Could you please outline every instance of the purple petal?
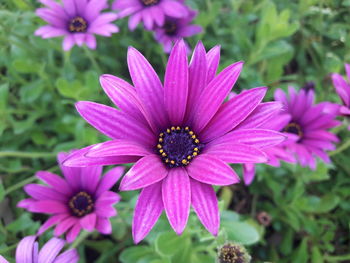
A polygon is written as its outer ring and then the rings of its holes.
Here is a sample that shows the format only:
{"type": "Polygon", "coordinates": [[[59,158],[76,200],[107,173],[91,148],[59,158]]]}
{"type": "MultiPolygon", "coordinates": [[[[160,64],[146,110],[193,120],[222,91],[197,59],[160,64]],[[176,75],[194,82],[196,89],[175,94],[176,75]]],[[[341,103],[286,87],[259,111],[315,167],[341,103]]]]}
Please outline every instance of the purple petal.
{"type": "Polygon", "coordinates": [[[29,207],[26,209],[31,212],[42,213],[54,214],[55,213],[67,213],[69,212],[68,207],[64,204],[57,201],[47,200],[41,200],[34,203],[29,207]]]}
{"type": "Polygon", "coordinates": [[[90,193],[94,193],[99,182],[101,174],[102,174],[102,166],[92,166],[88,168],[82,168],[83,170],[80,176],[81,180],[81,182],[80,184],[82,189],[83,189],[90,193]]]}
{"type": "Polygon", "coordinates": [[[60,194],[51,188],[44,186],[36,184],[29,184],[24,187],[25,192],[29,195],[35,199],[39,200],[43,200],[48,199],[60,201],[66,201],[66,197],[64,195],[60,194]]]}
{"type": "Polygon", "coordinates": [[[109,191],[105,191],[99,196],[95,202],[95,205],[96,207],[101,205],[102,206],[108,205],[112,205],[120,201],[120,196],[116,193],[109,191]]]}
{"type": "Polygon", "coordinates": [[[63,163],[65,159],[69,156],[69,153],[60,152],[57,156],[57,161],[64,176],[68,184],[70,185],[72,189],[77,190],[80,186],[80,175],[82,171],[82,170],[79,166],[79,168],[64,166],[63,163]]]}
{"type": "Polygon", "coordinates": [[[81,102],[76,103],[76,107],[79,113],[88,123],[107,136],[113,139],[121,139],[134,140],[145,145],[152,144],[154,139],[151,131],[143,124],[134,119],[122,112],[118,110],[111,107],[96,103],[84,101],[79,101],[81,102]]]}
{"type": "Polygon", "coordinates": [[[19,242],[19,243],[16,250],[16,262],[21,263],[32,263],[33,259],[33,252],[36,236],[28,236],[24,238],[19,242]]]}
{"type": "Polygon", "coordinates": [[[187,118],[193,114],[193,111],[198,102],[198,99],[205,86],[207,82],[207,65],[206,54],[205,49],[201,41],[199,41],[196,46],[189,66],[189,85],[186,114],[187,118]]]}
{"type": "Polygon", "coordinates": [[[96,39],[94,35],[90,34],[86,34],[86,45],[91,49],[96,49],[96,39]]]}
{"type": "Polygon", "coordinates": [[[76,11],[74,0],[62,0],[64,9],[69,16],[73,17],[76,15],[77,9],[76,11]]]}
{"type": "Polygon", "coordinates": [[[164,96],[165,103],[170,121],[172,125],[181,125],[185,114],[188,92],[188,64],[186,51],[186,47],[183,40],[179,40],[175,45],[170,55],[166,69],[165,77],[164,82],[164,96]]]}
{"type": "Polygon", "coordinates": [[[349,85],[344,79],[341,75],[334,73],[336,74],[332,74],[332,78],[334,87],[335,87],[336,91],[342,100],[345,105],[349,105],[350,103],[350,90],[349,85]]]}
{"type": "Polygon", "coordinates": [[[306,145],[310,145],[315,147],[320,148],[324,150],[335,150],[336,147],[331,142],[327,141],[320,140],[314,139],[304,139],[303,138],[302,143],[306,145]]]}
{"type": "Polygon", "coordinates": [[[128,24],[128,26],[131,32],[132,31],[137,27],[137,26],[140,22],[142,17],[141,12],[138,12],[130,16],[128,24]]]}
{"type": "Polygon", "coordinates": [[[162,182],[158,182],[143,189],[140,194],[135,207],[132,225],[132,233],[135,244],[139,243],[148,234],[155,224],[160,216],[163,210],[162,191],[161,193],[162,182]]]}
{"type": "Polygon", "coordinates": [[[71,154],[63,161],[63,165],[67,166],[78,167],[86,167],[98,165],[111,165],[128,163],[132,163],[138,160],[141,157],[133,156],[120,156],[112,157],[94,158],[90,158],[86,157],[87,152],[93,147],[96,145],[92,145],[76,151],[71,154]]]}
{"type": "Polygon", "coordinates": [[[239,182],[239,177],[230,166],[225,163],[220,159],[214,156],[206,154],[201,154],[194,158],[190,164],[186,168],[190,177],[203,183],[214,185],[227,185],[234,184],[239,182]]]}
{"type": "Polygon", "coordinates": [[[208,71],[207,69],[207,82],[209,83],[216,75],[216,74],[220,59],[220,46],[214,46],[213,48],[209,50],[209,51],[206,55],[208,71]]]}
{"type": "Polygon", "coordinates": [[[163,180],[162,187],[162,197],[166,214],[170,224],[174,230],[178,235],[182,234],[187,223],[190,210],[191,196],[190,179],[185,168],[180,167],[178,168],[174,168],[169,170],[168,176],[163,180]]]}
{"type": "Polygon", "coordinates": [[[76,249],[70,249],[61,254],[55,259],[54,263],[77,263],[79,260],[79,255],[76,249]]]}
{"type": "Polygon", "coordinates": [[[41,249],[38,256],[38,262],[52,263],[55,259],[65,244],[64,240],[57,238],[53,237],[55,238],[51,238],[41,249]]]}
{"type": "Polygon", "coordinates": [[[98,186],[97,187],[95,194],[97,197],[101,195],[103,192],[107,191],[114,186],[119,179],[123,174],[125,170],[125,167],[121,166],[119,166],[110,170],[104,175],[100,181],[98,186]]]}
{"type": "Polygon", "coordinates": [[[0,263],[9,263],[5,258],[0,255],[0,263]]]}
{"type": "Polygon", "coordinates": [[[158,155],[148,155],[139,160],[126,174],[123,178],[120,184],[120,190],[124,191],[129,190],[134,190],[146,187],[160,181],[167,176],[168,172],[165,166],[158,155]]]}
{"type": "Polygon", "coordinates": [[[217,236],[219,228],[220,222],[220,216],[218,207],[218,203],[215,192],[212,186],[199,182],[195,180],[191,179],[190,181],[191,185],[191,200],[192,206],[198,217],[207,230],[215,236],[217,236]]]}
{"type": "Polygon", "coordinates": [[[253,181],[255,177],[255,166],[256,165],[247,163],[248,164],[243,164],[243,177],[245,185],[250,185],[253,181]]]}
{"type": "Polygon", "coordinates": [[[203,129],[212,118],[215,114],[235,83],[242,69],[243,62],[238,62],[231,65],[226,68],[208,84],[201,94],[195,116],[193,116],[193,129],[198,133],[203,129]]]}
{"type": "Polygon", "coordinates": [[[121,140],[111,140],[113,141],[109,141],[102,143],[100,143],[91,148],[86,154],[86,157],[108,157],[124,155],[129,156],[145,156],[151,154],[152,152],[145,147],[133,141],[121,140]]]}
{"type": "Polygon", "coordinates": [[[101,11],[101,10],[105,8],[107,4],[107,0],[89,0],[88,5],[85,7],[84,16],[88,21],[92,21],[98,16],[101,11]]]}
{"type": "Polygon", "coordinates": [[[80,219],[80,224],[82,228],[90,232],[94,230],[96,225],[96,221],[97,217],[95,213],[90,213],[92,214],[89,214],[80,219]]]}
{"type": "Polygon", "coordinates": [[[250,145],[254,147],[260,148],[271,147],[279,144],[287,138],[282,133],[270,130],[262,129],[241,129],[239,130],[235,130],[211,142],[210,144],[228,144],[232,143],[237,144],[245,144],[250,145]]]}
{"type": "Polygon", "coordinates": [[[181,3],[180,2],[171,0],[172,1],[164,1],[160,4],[162,9],[167,16],[178,18],[182,17],[186,17],[188,14],[188,12],[185,6],[181,3]]]}
{"type": "Polygon", "coordinates": [[[57,225],[55,228],[54,233],[55,236],[59,236],[66,232],[66,231],[72,227],[76,224],[78,224],[78,219],[75,217],[70,216],[59,223],[57,225]]]}
{"type": "Polygon", "coordinates": [[[57,214],[59,215],[54,215],[49,218],[39,229],[37,233],[39,235],[40,235],[46,231],[48,229],[57,223],[62,221],[71,215],[67,214],[57,214]]]}
{"type": "Polygon", "coordinates": [[[209,154],[209,155],[217,157],[225,162],[232,163],[263,163],[268,161],[265,153],[257,148],[248,145],[242,144],[238,144],[231,142],[232,143],[218,144],[213,144],[205,148],[205,153],[209,154]]]}
{"type": "Polygon", "coordinates": [[[197,25],[188,25],[179,30],[179,35],[181,35],[181,37],[190,37],[197,34],[201,33],[203,30],[203,28],[201,26],[197,25]]]}
{"type": "Polygon", "coordinates": [[[71,243],[75,241],[75,240],[79,234],[81,230],[81,225],[77,223],[78,224],[76,224],[70,229],[66,235],[66,238],[67,242],[71,243]]]}
{"type": "Polygon", "coordinates": [[[333,142],[339,142],[339,138],[334,134],[330,132],[323,130],[312,130],[314,131],[305,132],[303,137],[309,139],[314,139],[327,140],[333,142]]]}
{"type": "Polygon", "coordinates": [[[28,206],[29,208],[32,204],[36,203],[36,200],[31,198],[26,198],[28,199],[24,199],[20,201],[17,203],[17,207],[24,208],[24,209],[28,209],[28,206]]]}
{"type": "Polygon", "coordinates": [[[109,205],[99,205],[101,206],[96,206],[94,212],[98,217],[102,217],[107,218],[112,217],[117,215],[117,211],[116,210],[113,206],[109,205]]]}
{"type": "Polygon", "coordinates": [[[161,129],[165,127],[168,123],[164,105],[164,92],[160,81],[156,73],[153,68],[143,55],[138,51],[131,47],[128,50],[128,58],[127,56],[128,65],[131,77],[138,94],[144,106],[155,125],[161,129]]]}
{"type": "Polygon", "coordinates": [[[105,218],[98,217],[97,219],[96,228],[100,233],[105,234],[107,235],[112,233],[112,227],[111,223],[109,219],[105,218]]]}
{"type": "Polygon", "coordinates": [[[274,118],[275,118],[277,114],[279,114],[281,109],[283,105],[279,102],[268,102],[266,103],[262,103],[256,107],[254,111],[239,125],[235,128],[237,129],[241,129],[258,128],[264,125],[274,118]]]}
{"type": "Polygon", "coordinates": [[[72,189],[66,181],[61,177],[57,175],[50,172],[44,171],[38,171],[35,175],[37,176],[36,177],[40,179],[46,183],[51,186],[55,189],[55,191],[59,192],[65,195],[70,195],[72,191],[72,189]]]}
{"type": "Polygon", "coordinates": [[[68,51],[73,47],[75,43],[73,35],[69,34],[71,35],[66,35],[62,43],[62,47],[64,51],[68,51]]]}
{"type": "Polygon", "coordinates": [[[266,87],[261,87],[242,92],[242,93],[234,97],[229,101],[221,106],[218,111],[200,135],[201,141],[207,142],[220,136],[230,131],[234,128],[250,115],[253,111],[259,104],[262,100],[266,93],[267,89],[266,87]]]}

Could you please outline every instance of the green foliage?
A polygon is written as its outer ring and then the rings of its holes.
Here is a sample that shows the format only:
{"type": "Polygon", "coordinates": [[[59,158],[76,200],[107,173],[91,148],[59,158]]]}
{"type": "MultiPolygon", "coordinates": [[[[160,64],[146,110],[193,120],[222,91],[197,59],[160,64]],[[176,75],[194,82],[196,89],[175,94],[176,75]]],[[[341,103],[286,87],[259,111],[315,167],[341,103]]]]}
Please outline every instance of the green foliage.
{"type": "MultiPolygon", "coordinates": [[[[116,75],[130,81],[126,63],[127,46],[133,46],[140,50],[151,62],[161,77],[164,71],[166,58],[159,44],[154,41],[152,34],[139,28],[134,32],[128,32],[126,18],[116,22],[121,29],[120,33],[108,38],[98,37],[98,46],[96,50],[75,47],[69,52],[62,52],[60,38],[44,39],[34,36],[34,31],[45,23],[35,15],[34,10],[41,5],[35,0],[4,0],[0,4],[0,254],[12,261],[17,243],[23,236],[34,234],[46,217],[33,215],[16,207],[17,202],[27,197],[22,189],[23,185],[36,181],[32,176],[36,171],[48,169],[59,174],[55,158],[57,152],[78,148],[107,140],[77,115],[74,105],[76,101],[87,100],[112,105],[100,87],[98,77],[104,73],[116,75]]],[[[350,192],[350,148],[349,133],[344,126],[334,130],[341,139],[336,151],[331,154],[333,164],[327,165],[319,162],[316,171],[285,164],[280,169],[261,165],[257,167],[257,178],[249,188],[241,184],[217,189],[221,212],[221,227],[217,237],[211,236],[201,225],[192,210],[188,225],[182,236],[177,236],[170,227],[164,214],[146,239],[139,245],[133,245],[131,234],[131,221],[138,192],[122,193],[123,201],[116,205],[119,216],[112,219],[113,233],[107,237],[99,234],[82,235],[79,250],[82,262],[163,263],[214,263],[217,255],[217,249],[228,240],[243,244],[251,254],[254,262],[296,262],[301,263],[346,262],[350,260],[349,248],[350,192]],[[256,217],[263,210],[271,216],[271,225],[263,226],[256,217]]],[[[220,69],[238,60],[246,61],[244,69],[234,91],[260,86],[270,87],[266,100],[272,99],[273,90],[291,85],[301,87],[311,80],[314,84],[318,101],[328,100],[340,103],[328,76],[332,72],[344,73],[343,62],[350,62],[350,0],[300,0],[296,1],[260,0],[187,0],[188,4],[200,12],[195,22],[203,27],[204,32],[188,41],[192,48],[200,38],[207,49],[220,43],[222,51],[220,69]]],[[[43,241],[51,237],[52,230],[43,236],[43,241]]]]}

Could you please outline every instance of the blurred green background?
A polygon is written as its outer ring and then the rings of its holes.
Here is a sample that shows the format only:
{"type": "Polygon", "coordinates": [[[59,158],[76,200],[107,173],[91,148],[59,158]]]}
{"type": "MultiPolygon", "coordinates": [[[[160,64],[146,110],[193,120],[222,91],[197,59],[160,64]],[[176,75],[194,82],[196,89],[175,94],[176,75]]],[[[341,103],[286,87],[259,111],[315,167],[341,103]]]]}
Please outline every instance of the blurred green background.
{"type": "MultiPolygon", "coordinates": [[[[89,100],[112,105],[98,83],[99,74],[106,73],[116,75],[130,81],[126,63],[127,46],[134,46],[144,54],[162,78],[167,57],[151,34],[140,27],[134,32],[128,32],[127,19],[116,21],[121,30],[110,38],[98,37],[98,45],[96,50],[75,47],[67,54],[62,51],[60,38],[44,40],[32,34],[44,22],[33,13],[41,5],[35,0],[0,0],[0,254],[13,261],[16,245],[22,237],[34,233],[46,217],[41,215],[33,215],[15,207],[17,202],[26,196],[21,186],[35,181],[34,173],[39,170],[49,170],[59,173],[55,158],[57,153],[107,140],[89,125],[75,112],[74,103],[79,100],[89,100]]],[[[165,263],[214,263],[218,249],[227,239],[244,244],[255,262],[291,262],[295,263],[350,262],[350,163],[350,132],[343,126],[334,130],[341,139],[336,151],[331,153],[333,165],[325,165],[320,162],[316,171],[285,164],[280,168],[274,168],[264,165],[257,166],[257,178],[249,188],[241,184],[217,189],[221,211],[221,231],[216,240],[201,226],[193,211],[184,235],[177,237],[171,229],[164,215],[149,236],[138,246],[133,245],[130,227],[133,209],[138,193],[134,192],[122,193],[123,201],[116,205],[120,216],[113,218],[113,234],[109,236],[83,233],[77,243],[82,262],[165,263]],[[266,227],[261,220],[262,211],[272,218],[266,227]]],[[[341,103],[332,86],[329,75],[333,72],[344,73],[344,62],[350,62],[350,0],[296,0],[292,1],[274,0],[189,0],[185,2],[200,13],[195,22],[203,27],[203,33],[188,40],[193,48],[197,40],[202,40],[207,49],[219,43],[222,47],[220,69],[238,60],[245,60],[245,66],[234,91],[266,85],[270,88],[266,100],[272,99],[273,90],[291,85],[298,87],[314,84],[317,101],[327,100],[341,103]]],[[[52,233],[48,232],[41,238],[41,242],[49,239],[52,233]]]]}

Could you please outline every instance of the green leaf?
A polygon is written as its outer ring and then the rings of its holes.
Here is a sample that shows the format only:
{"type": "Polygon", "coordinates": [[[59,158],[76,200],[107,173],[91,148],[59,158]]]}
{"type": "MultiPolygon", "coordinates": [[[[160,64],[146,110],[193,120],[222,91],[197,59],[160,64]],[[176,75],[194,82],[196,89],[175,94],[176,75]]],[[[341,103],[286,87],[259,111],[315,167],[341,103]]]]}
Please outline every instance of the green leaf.
{"type": "Polygon", "coordinates": [[[122,263],[127,263],[136,262],[144,257],[148,255],[153,255],[154,253],[154,252],[150,247],[144,246],[134,246],[136,247],[131,247],[127,248],[120,254],[119,259],[122,263]]]}
{"type": "Polygon", "coordinates": [[[155,242],[155,245],[156,249],[161,255],[170,256],[174,255],[177,251],[182,250],[183,250],[186,243],[187,236],[186,234],[182,234],[181,236],[176,235],[176,233],[172,231],[170,232],[166,232],[159,234],[155,242]]]}
{"type": "Polygon", "coordinates": [[[256,243],[260,240],[259,232],[258,231],[255,227],[250,224],[246,222],[232,222],[230,223],[225,225],[224,227],[227,232],[227,236],[228,240],[237,242],[244,245],[250,245],[256,243]]]}
{"type": "Polygon", "coordinates": [[[308,255],[307,244],[307,240],[308,239],[304,238],[298,248],[295,254],[295,256],[293,260],[293,262],[303,263],[307,263],[308,261],[309,256],[308,255]]]}
{"type": "Polygon", "coordinates": [[[0,180],[0,202],[4,199],[5,193],[5,189],[2,182],[1,177],[0,180]]]}

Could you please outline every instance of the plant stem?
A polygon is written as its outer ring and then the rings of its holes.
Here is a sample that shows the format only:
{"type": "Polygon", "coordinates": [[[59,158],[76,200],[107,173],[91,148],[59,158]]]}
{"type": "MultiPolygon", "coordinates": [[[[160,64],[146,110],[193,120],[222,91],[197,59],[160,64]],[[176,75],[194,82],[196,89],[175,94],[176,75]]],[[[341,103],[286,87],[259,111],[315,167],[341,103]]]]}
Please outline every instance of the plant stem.
{"type": "Polygon", "coordinates": [[[14,249],[18,246],[18,243],[16,243],[8,247],[0,249],[0,254],[3,254],[14,249]]]}
{"type": "Polygon", "coordinates": [[[10,151],[4,151],[0,152],[0,158],[8,157],[25,158],[51,158],[56,156],[57,154],[58,153],[50,152],[28,152],[10,151]]]}
{"type": "Polygon", "coordinates": [[[5,196],[14,191],[20,188],[21,188],[27,184],[34,182],[37,179],[36,176],[32,176],[18,183],[11,186],[5,190],[4,194],[5,196]]]}
{"type": "Polygon", "coordinates": [[[96,71],[97,71],[98,75],[101,75],[102,74],[102,70],[101,69],[96,61],[96,60],[91,52],[91,50],[84,45],[83,44],[83,48],[86,55],[88,57],[96,71]]]}
{"type": "Polygon", "coordinates": [[[69,249],[76,248],[91,234],[91,232],[83,231],[74,242],[69,248],[69,249]]]}
{"type": "Polygon", "coordinates": [[[325,255],[325,258],[323,258],[327,261],[334,262],[338,262],[348,260],[350,260],[350,254],[346,255],[334,256],[325,255]]]}
{"type": "Polygon", "coordinates": [[[350,147],[350,139],[348,140],[343,144],[335,150],[329,153],[329,156],[333,156],[342,152],[350,147]]]}

